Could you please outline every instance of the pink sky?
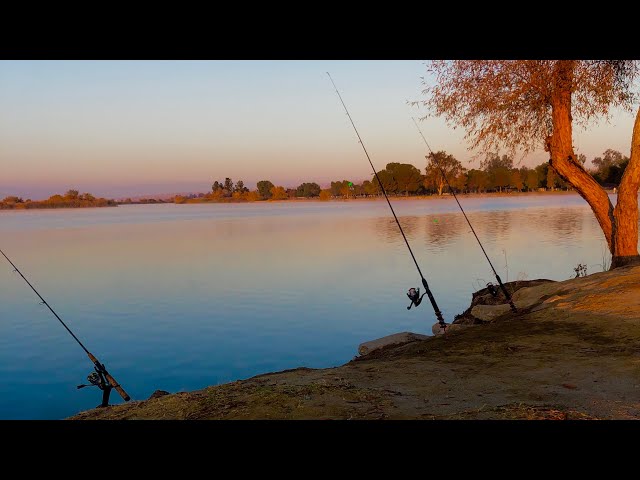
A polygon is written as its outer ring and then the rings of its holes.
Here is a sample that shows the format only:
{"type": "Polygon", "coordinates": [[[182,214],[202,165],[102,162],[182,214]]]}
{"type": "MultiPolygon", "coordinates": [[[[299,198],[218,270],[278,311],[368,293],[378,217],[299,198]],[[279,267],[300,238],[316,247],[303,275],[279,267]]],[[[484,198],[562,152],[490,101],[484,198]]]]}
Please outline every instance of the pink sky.
{"type": "MultiPolygon", "coordinates": [[[[72,188],[105,196],[126,196],[208,190],[213,181],[230,177],[254,188],[257,181],[266,179],[289,188],[310,180],[322,184],[341,179],[356,181],[371,178],[370,168],[325,72],[331,71],[377,169],[391,162],[411,163],[423,170],[425,148],[410,119],[427,113],[405,103],[421,98],[421,78],[426,72],[422,61],[127,61],[92,61],[0,62],[0,196],[11,194],[38,199],[72,188]]],[[[634,115],[616,111],[609,124],[603,123],[584,132],[576,130],[575,147],[590,160],[610,147],[628,155],[634,115]]],[[[442,120],[430,119],[420,125],[432,148],[452,153],[469,168],[475,166],[460,131],[447,127],[442,120]]],[[[546,153],[539,151],[522,160],[523,165],[534,166],[546,160],[546,153]]]]}

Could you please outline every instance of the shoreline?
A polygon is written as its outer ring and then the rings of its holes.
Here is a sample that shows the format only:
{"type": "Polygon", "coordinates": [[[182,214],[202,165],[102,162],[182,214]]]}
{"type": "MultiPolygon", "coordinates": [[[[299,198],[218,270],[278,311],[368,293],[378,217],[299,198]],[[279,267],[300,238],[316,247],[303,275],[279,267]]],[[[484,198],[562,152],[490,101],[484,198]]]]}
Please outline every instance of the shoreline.
{"type": "Polygon", "coordinates": [[[356,357],[343,365],[321,369],[301,367],[256,376],[194,391],[171,393],[157,390],[149,399],[81,412],[68,418],[78,420],[105,419],[405,419],[640,419],[640,404],[637,399],[640,371],[636,367],[640,353],[640,266],[633,266],[558,282],[538,280],[514,287],[513,298],[519,309],[514,315],[506,304],[490,299],[483,290],[474,294],[470,309],[459,316],[448,333],[425,338],[417,334],[402,343],[388,344],[356,357]]]}
{"type": "MultiPolygon", "coordinates": [[[[323,203],[336,202],[371,201],[385,200],[383,195],[377,196],[348,198],[332,198],[323,200],[318,197],[314,197],[308,198],[300,197],[276,200],[259,200],[253,201],[232,199],[221,201],[197,201],[200,199],[190,199],[184,202],[179,203],[180,205],[195,204],[246,204],[251,203],[256,204],[298,202],[319,202],[323,203]]],[[[457,194],[459,199],[470,198],[503,197],[538,196],[561,195],[580,195],[574,190],[556,190],[558,191],[538,192],[496,192],[474,193],[457,194]]],[[[394,201],[427,200],[443,200],[451,198],[454,199],[453,195],[447,194],[441,195],[424,195],[402,196],[389,196],[389,200],[394,201]]],[[[609,194],[613,194],[613,191],[605,191],[609,194]]],[[[176,203],[174,202],[165,202],[168,203],[176,203]]]]}
{"type": "MultiPolygon", "coordinates": [[[[159,205],[226,204],[258,204],[281,203],[314,202],[326,203],[335,202],[348,202],[361,201],[370,202],[384,200],[384,196],[374,196],[372,197],[342,198],[332,198],[324,200],[317,197],[309,198],[298,197],[279,200],[260,200],[254,201],[230,199],[223,201],[198,201],[198,199],[190,199],[184,202],[176,203],[172,201],[141,202],[125,203],[118,201],[114,204],[106,205],[51,207],[13,208],[0,208],[0,212],[17,212],[39,210],[68,210],[97,208],[116,207],[126,205],[159,205]]],[[[551,196],[556,195],[560,196],[579,195],[575,190],[557,190],[544,192],[503,192],[469,193],[457,194],[459,199],[478,198],[504,198],[535,196],[551,196]]],[[[435,201],[453,198],[449,193],[441,195],[389,196],[390,201],[407,201],[416,200],[435,201]]],[[[606,190],[607,194],[616,195],[612,190],[606,190]]]]}

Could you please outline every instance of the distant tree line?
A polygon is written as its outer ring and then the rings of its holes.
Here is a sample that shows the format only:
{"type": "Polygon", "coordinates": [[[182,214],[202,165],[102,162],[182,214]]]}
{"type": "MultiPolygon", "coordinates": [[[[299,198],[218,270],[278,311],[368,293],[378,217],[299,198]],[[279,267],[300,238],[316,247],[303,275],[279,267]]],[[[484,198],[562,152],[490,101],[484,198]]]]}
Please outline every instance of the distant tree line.
{"type": "MultiPolygon", "coordinates": [[[[350,198],[378,196],[382,194],[379,182],[389,195],[442,195],[448,193],[447,180],[456,193],[516,192],[560,189],[567,190],[571,187],[551,170],[547,161],[533,167],[515,167],[513,157],[496,153],[486,155],[479,168],[466,169],[458,159],[443,150],[427,155],[427,163],[424,175],[415,165],[394,162],[390,163],[374,177],[359,184],[346,180],[331,181],[329,189],[322,189],[316,182],[305,182],[295,188],[276,187],[269,179],[257,182],[256,191],[249,190],[240,179],[236,184],[228,176],[224,182],[214,181],[211,192],[174,197],[175,203],[184,203],[280,200],[300,198],[319,198],[324,201],[333,198],[350,198]]],[[[602,185],[610,189],[618,184],[630,159],[617,151],[608,148],[602,156],[592,159],[593,168],[588,172],[602,185]]],[[[578,159],[583,165],[587,160],[586,155],[579,155],[578,159]]]]}
{"type": "Polygon", "coordinates": [[[57,194],[53,195],[49,199],[40,201],[33,201],[30,199],[24,200],[20,197],[14,196],[9,196],[0,201],[0,210],[21,209],[63,208],[77,208],[117,206],[117,201],[103,198],[97,198],[89,193],[80,194],[78,190],[68,190],[64,196],[57,194]]]}
{"type": "MultiPolygon", "coordinates": [[[[549,166],[548,162],[544,162],[533,168],[524,166],[516,168],[512,156],[495,153],[488,154],[477,169],[467,169],[452,155],[442,151],[428,154],[424,175],[412,164],[388,163],[385,169],[377,172],[380,181],[375,177],[360,184],[355,184],[346,180],[332,182],[329,191],[332,198],[364,197],[381,194],[380,182],[389,195],[441,195],[449,192],[447,180],[456,193],[473,193],[569,189],[570,185],[563,181],[549,166]]],[[[597,157],[592,160],[593,167],[589,172],[603,187],[612,188],[619,184],[629,159],[617,151],[608,148],[601,157],[597,157]]],[[[585,155],[581,155],[577,158],[583,165],[587,160],[585,155]]]]}
{"type": "MultiPolygon", "coordinates": [[[[168,200],[160,198],[142,198],[134,200],[128,198],[117,202],[118,204],[122,204],[126,205],[131,204],[154,204],[173,203],[173,200],[168,200]]],[[[196,198],[196,195],[195,194],[188,196],[196,198]]]]}
{"type": "Polygon", "coordinates": [[[238,180],[235,184],[231,178],[226,177],[224,181],[214,181],[210,192],[188,195],[176,195],[174,199],[175,204],[192,203],[228,202],[238,202],[255,201],[259,199],[257,192],[253,192],[244,186],[243,180],[238,180]]]}

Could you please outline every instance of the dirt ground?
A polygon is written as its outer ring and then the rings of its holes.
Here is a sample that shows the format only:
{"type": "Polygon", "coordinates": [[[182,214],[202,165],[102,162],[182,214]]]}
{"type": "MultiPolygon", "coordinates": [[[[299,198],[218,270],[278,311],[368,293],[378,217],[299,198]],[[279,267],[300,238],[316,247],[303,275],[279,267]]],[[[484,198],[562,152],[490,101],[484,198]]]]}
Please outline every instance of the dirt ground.
{"type": "Polygon", "coordinates": [[[617,269],[561,282],[551,282],[520,290],[513,296],[520,313],[507,313],[491,321],[450,331],[446,335],[379,349],[339,367],[324,369],[301,368],[262,375],[197,391],[179,393],[80,413],[71,419],[556,419],[640,419],[640,266],[617,269]]]}

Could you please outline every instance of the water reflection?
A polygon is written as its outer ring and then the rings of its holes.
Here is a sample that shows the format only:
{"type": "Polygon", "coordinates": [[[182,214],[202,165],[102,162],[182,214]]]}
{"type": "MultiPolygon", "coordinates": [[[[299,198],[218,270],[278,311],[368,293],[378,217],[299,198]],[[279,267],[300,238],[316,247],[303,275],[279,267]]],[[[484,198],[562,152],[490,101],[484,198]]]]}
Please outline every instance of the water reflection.
{"type": "Polygon", "coordinates": [[[500,242],[508,242],[514,227],[517,221],[518,212],[510,211],[474,212],[468,216],[481,241],[500,242]]]}
{"type": "MultiPolygon", "coordinates": [[[[383,217],[371,219],[371,224],[373,225],[373,229],[380,238],[389,243],[395,243],[397,239],[401,234],[397,224],[391,213],[387,217],[383,217]]],[[[405,235],[410,243],[414,240],[419,228],[421,221],[421,217],[417,216],[403,216],[398,218],[400,224],[405,235]]]]}
{"type": "MultiPolygon", "coordinates": [[[[557,208],[555,209],[537,209],[526,211],[506,211],[474,212],[467,215],[481,242],[487,241],[492,243],[501,242],[506,249],[514,248],[523,236],[528,236],[534,233],[544,231],[543,240],[547,242],[566,242],[570,239],[581,239],[585,221],[589,222],[590,212],[580,208],[557,208]]],[[[454,244],[461,235],[470,235],[474,238],[471,229],[461,213],[445,213],[421,216],[406,216],[399,220],[408,239],[415,240],[419,228],[424,229],[425,237],[424,245],[431,250],[441,252],[443,247],[454,244]]],[[[383,241],[396,244],[401,237],[400,232],[393,218],[375,218],[370,220],[370,229],[383,241]]]]}
{"type": "MultiPolygon", "coordinates": [[[[3,248],[81,339],[101,359],[135,399],[146,399],[155,389],[188,390],[267,372],[300,366],[319,368],[341,364],[354,357],[359,342],[406,330],[428,333],[435,319],[428,303],[407,312],[407,288],[419,286],[419,276],[385,201],[305,202],[244,205],[146,205],[80,211],[0,212],[0,237],[3,248]]],[[[6,263],[0,263],[0,409],[0,418],[61,418],[100,403],[89,389],[74,390],[90,371],[85,355],[6,263]]],[[[601,269],[603,235],[585,202],[577,196],[464,199],[464,208],[503,281],[521,276],[560,280],[572,277],[577,263],[588,264],[590,274],[601,269]]],[[[466,309],[472,292],[494,277],[454,199],[396,201],[394,206],[419,264],[447,320],[466,309]]]]}
{"type": "Polygon", "coordinates": [[[429,215],[423,218],[421,223],[424,227],[426,234],[426,242],[430,250],[435,251],[442,251],[443,247],[449,244],[453,241],[466,230],[469,230],[468,226],[462,215],[451,213],[448,214],[434,215],[429,215]]]}

